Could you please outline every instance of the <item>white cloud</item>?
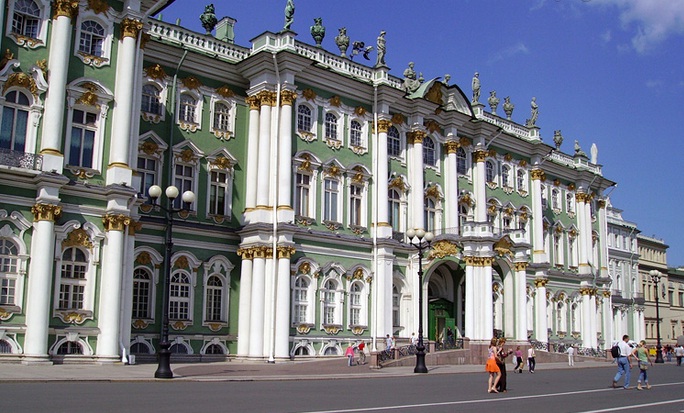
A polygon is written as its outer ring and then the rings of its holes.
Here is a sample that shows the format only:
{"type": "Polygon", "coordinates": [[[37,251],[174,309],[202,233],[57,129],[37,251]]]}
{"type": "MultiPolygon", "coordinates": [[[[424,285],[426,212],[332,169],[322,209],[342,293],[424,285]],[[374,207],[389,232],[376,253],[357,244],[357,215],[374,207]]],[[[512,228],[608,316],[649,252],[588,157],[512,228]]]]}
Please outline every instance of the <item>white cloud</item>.
{"type": "Polygon", "coordinates": [[[632,38],[632,46],[638,53],[645,53],[670,36],[684,33],[684,1],[678,0],[594,0],[586,3],[597,5],[611,5],[617,7],[620,11],[620,19],[625,29],[636,32],[632,38]]]}
{"type": "Polygon", "coordinates": [[[505,49],[496,52],[487,60],[490,65],[499,61],[504,60],[519,54],[529,54],[529,50],[525,44],[521,42],[519,42],[505,49]]]}
{"type": "Polygon", "coordinates": [[[600,36],[603,43],[606,44],[610,42],[612,38],[612,34],[611,30],[608,29],[604,31],[600,36]]]}
{"type": "Polygon", "coordinates": [[[663,82],[660,80],[650,79],[646,81],[646,86],[649,88],[657,88],[663,85],[663,82]]]}

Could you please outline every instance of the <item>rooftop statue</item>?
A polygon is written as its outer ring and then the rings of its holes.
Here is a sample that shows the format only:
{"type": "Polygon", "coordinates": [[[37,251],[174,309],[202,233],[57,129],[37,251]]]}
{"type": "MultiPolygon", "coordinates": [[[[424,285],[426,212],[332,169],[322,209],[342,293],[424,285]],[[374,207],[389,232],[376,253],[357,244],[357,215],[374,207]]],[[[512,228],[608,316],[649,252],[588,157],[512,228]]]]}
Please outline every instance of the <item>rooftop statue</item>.
{"type": "Polygon", "coordinates": [[[416,73],[414,69],[414,62],[408,62],[408,68],[404,70],[403,74],[404,78],[403,85],[403,89],[409,94],[414,92],[420,87],[421,81],[417,79],[416,73]]]}
{"type": "Polygon", "coordinates": [[[579,156],[587,158],[587,156],[586,154],[581,148],[578,141],[576,139],[574,147],[575,151],[575,156],[579,156]]]}
{"type": "Polygon", "coordinates": [[[202,26],[206,31],[206,34],[210,34],[213,30],[218,22],[218,20],[215,14],[215,8],[213,4],[210,4],[205,7],[204,13],[201,14],[199,18],[201,22],[202,26]]]}
{"type": "Polygon", "coordinates": [[[353,61],[353,57],[361,53],[366,60],[370,60],[369,55],[370,51],[371,51],[375,48],[372,46],[365,46],[365,43],[361,41],[354,41],[352,44],[352,51],[351,58],[353,61]]]}
{"type": "Polygon", "coordinates": [[[375,67],[381,67],[386,66],[385,59],[386,46],[385,31],[381,31],[377,39],[377,55],[375,67]]]}
{"type": "Polygon", "coordinates": [[[476,71],[472,80],[472,93],[473,91],[472,99],[472,103],[474,104],[478,104],[479,102],[480,92],[481,86],[479,78],[479,73],[477,72],[476,71]]]}
{"type": "Polygon", "coordinates": [[[490,95],[488,99],[488,102],[491,109],[492,114],[496,116],[496,110],[500,101],[500,100],[496,95],[496,91],[490,91],[490,95]]]}
{"type": "Polygon", "coordinates": [[[341,54],[339,55],[342,57],[346,57],[346,52],[349,46],[349,42],[350,40],[346,33],[346,27],[343,27],[339,29],[339,34],[335,38],[335,42],[339,49],[341,54]]]}
{"type": "Polygon", "coordinates": [[[556,130],[554,131],[553,140],[555,144],[556,150],[560,150],[560,146],[561,146],[563,141],[563,137],[561,133],[561,130],[556,130]]]}
{"type": "Polygon", "coordinates": [[[592,143],[592,145],[590,149],[591,157],[591,163],[593,164],[597,164],[598,162],[598,149],[596,144],[594,143],[592,143]]]}
{"type": "Polygon", "coordinates": [[[445,74],[444,77],[444,82],[443,82],[447,87],[449,84],[449,83],[451,76],[450,74],[445,74]]]}
{"type": "Polygon", "coordinates": [[[321,44],[325,35],[325,28],[322,24],[322,18],[314,18],[314,25],[310,27],[310,32],[312,36],[316,43],[316,47],[321,47],[321,44]]]}
{"type": "Polygon", "coordinates": [[[284,13],[285,15],[285,24],[283,30],[290,30],[293,22],[294,21],[295,5],[293,0],[287,0],[287,1],[284,13]]]}
{"type": "Polygon", "coordinates": [[[509,96],[508,96],[504,98],[504,100],[503,109],[506,115],[508,120],[511,120],[512,114],[515,106],[511,103],[510,98],[509,96]]]}
{"type": "Polygon", "coordinates": [[[530,127],[535,126],[536,126],[536,122],[538,117],[538,106],[536,102],[536,97],[533,97],[531,103],[531,118],[526,121],[526,126],[530,127]]]}

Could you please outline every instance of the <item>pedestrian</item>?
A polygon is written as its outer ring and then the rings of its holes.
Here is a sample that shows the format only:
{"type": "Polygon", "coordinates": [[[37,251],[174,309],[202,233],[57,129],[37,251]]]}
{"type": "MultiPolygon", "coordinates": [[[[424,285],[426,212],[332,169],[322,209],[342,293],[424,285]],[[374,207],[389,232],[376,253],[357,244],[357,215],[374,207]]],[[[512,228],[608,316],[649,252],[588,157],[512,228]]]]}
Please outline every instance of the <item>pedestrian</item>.
{"type": "Polygon", "coordinates": [[[535,373],[536,362],[535,357],[536,359],[536,353],[534,349],[534,347],[530,347],[527,352],[528,367],[528,371],[531,373],[535,373]]]}
{"type": "Polygon", "coordinates": [[[573,346],[574,345],[570,345],[567,350],[568,360],[568,365],[570,366],[574,366],[574,360],[575,350],[573,346]]]}
{"type": "Polygon", "coordinates": [[[511,350],[506,351],[504,347],[506,340],[505,338],[499,338],[497,345],[498,351],[496,360],[498,366],[500,370],[500,377],[498,383],[496,387],[499,392],[503,393],[507,392],[507,379],[506,362],[506,358],[514,352],[511,350]]]}
{"type": "Polygon", "coordinates": [[[684,357],[684,346],[680,345],[679,343],[675,349],[676,364],[679,368],[681,366],[683,357],[684,357]]]}
{"type": "Polygon", "coordinates": [[[352,367],[354,360],[354,347],[351,342],[349,344],[345,352],[345,356],[347,356],[348,360],[348,367],[352,367]]]}
{"type": "Polygon", "coordinates": [[[454,343],[453,332],[450,327],[447,327],[447,344],[449,347],[449,348],[453,347],[454,343]]]}
{"type": "Polygon", "coordinates": [[[390,346],[392,350],[395,350],[396,348],[396,338],[397,337],[393,336],[391,338],[390,346]]]}
{"type": "Polygon", "coordinates": [[[388,333],[385,340],[386,346],[385,352],[386,351],[388,355],[391,355],[392,347],[392,339],[388,333]]]}
{"type": "Polygon", "coordinates": [[[653,364],[648,353],[648,351],[645,347],[645,341],[641,340],[637,348],[633,350],[632,355],[637,360],[640,371],[638,379],[637,390],[642,390],[642,380],[647,390],[651,388],[651,386],[648,381],[648,377],[647,372],[649,365],[652,366],[653,364]]]}
{"type": "Polygon", "coordinates": [[[366,357],[365,354],[365,343],[362,339],[361,341],[357,346],[358,351],[359,353],[359,357],[357,361],[357,365],[360,364],[365,364],[366,357]]]}
{"type": "Polygon", "coordinates": [[[513,372],[522,373],[523,359],[522,350],[521,352],[520,346],[517,346],[516,350],[514,354],[514,355],[516,359],[516,365],[513,372]]]}
{"type": "Polygon", "coordinates": [[[410,341],[411,345],[411,346],[415,347],[417,344],[417,336],[416,338],[415,333],[412,333],[410,341]]]}
{"type": "Polygon", "coordinates": [[[624,374],[624,389],[629,389],[630,377],[632,363],[631,365],[632,349],[628,343],[629,339],[629,335],[623,335],[622,341],[618,342],[618,346],[620,351],[620,355],[617,359],[618,370],[612,382],[612,388],[618,388],[618,382],[624,374]]]}
{"type": "Polygon", "coordinates": [[[498,351],[496,344],[497,344],[497,338],[492,338],[489,345],[488,354],[488,358],[486,363],[485,368],[489,375],[488,380],[488,393],[498,393],[498,390],[496,388],[501,375],[501,372],[496,362],[496,358],[498,351]]]}
{"type": "Polygon", "coordinates": [[[672,360],[672,356],[673,350],[672,348],[669,344],[665,346],[665,351],[667,359],[667,362],[671,362],[672,360]]]}

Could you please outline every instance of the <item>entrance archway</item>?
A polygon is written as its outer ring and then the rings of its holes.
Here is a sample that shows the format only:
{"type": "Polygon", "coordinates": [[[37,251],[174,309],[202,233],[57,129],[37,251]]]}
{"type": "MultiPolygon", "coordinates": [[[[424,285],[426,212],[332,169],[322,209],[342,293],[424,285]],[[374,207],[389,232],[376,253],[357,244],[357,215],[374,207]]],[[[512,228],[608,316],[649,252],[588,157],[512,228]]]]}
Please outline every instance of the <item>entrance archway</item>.
{"type": "Polygon", "coordinates": [[[426,281],[427,285],[427,304],[428,326],[426,335],[429,340],[442,341],[446,339],[449,328],[453,334],[454,339],[464,336],[465,316],[465,271],[456,261],[444,260],[435,268],[429,274],[426,281]]]}

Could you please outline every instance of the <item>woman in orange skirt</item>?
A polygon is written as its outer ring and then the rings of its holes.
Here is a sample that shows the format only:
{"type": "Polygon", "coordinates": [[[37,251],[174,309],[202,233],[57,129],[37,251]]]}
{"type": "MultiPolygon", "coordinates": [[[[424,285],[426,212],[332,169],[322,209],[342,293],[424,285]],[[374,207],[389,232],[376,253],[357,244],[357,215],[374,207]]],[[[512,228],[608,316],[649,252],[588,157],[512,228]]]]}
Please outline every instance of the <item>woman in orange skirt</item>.
{"type": "Polygon", "coordinates": [[[488,393],[498,393],[496,387],[500,379],[501,375],[501,371],[496,362],[496,356],[498,352],[497,343],[496,338],[493,338],[490,343],[489,348],[489,355],[485,366],[485,370],[489,373],[488,386],[488,393]]]}

